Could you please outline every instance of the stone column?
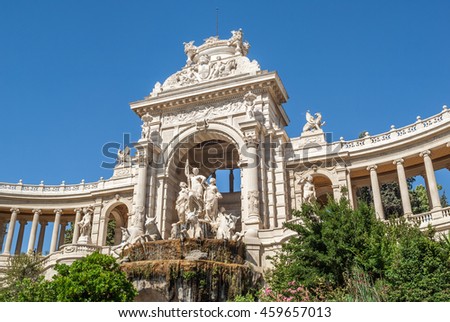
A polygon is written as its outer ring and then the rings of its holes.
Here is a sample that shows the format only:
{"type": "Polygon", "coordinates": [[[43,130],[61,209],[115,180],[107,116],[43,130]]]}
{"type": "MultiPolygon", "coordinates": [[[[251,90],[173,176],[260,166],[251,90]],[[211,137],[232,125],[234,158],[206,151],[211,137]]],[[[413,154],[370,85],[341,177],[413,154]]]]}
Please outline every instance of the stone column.
{"type": "Polygon", "coordinates": [[[41,221],[40,224],[40,231],[38,241],[37,252],[41,254],[42,254],[43,247],[45,235],[46,227],[49,224],[45,221],[41,221]]]}
{"type": "Polygon", "coordinates": [[[8,255],[10,254],[12,242],[14,234],[15,226],[17,220],[17,216],[20,212],[21,211],[17,208],[11,208],[11,216],[8,229],[6,241],[4,250],[4,254],[8,255]]]}
{"type": "Polygon", "coordinates": [[[81,208],[78,208],[74,209],[75,214],[76,213],[74,225],[73,230],[73,234],[72,243],[75,244],[77,243],[79,236],[79,223],[81,219],[81,214],[82,210],[81,208]]]}
{"type": "Polygon", "coordinates": [[[260,223],[260,199],[258,183],[258,168],[257,141],[251,137],[246,139],[247,154],[251,161],[249,161],[245,170],[246,174],[247,197],[248,201],[248,216],[244,222],[247,228],[252,228],[259,229],[260,223]]]}
{"type": "Polygon", "coordinates": [[[33,218],[28,245],[27,253],[33,252],[36,239],[36,235],[37,229],[39,222],[39,217],[41,213],[41,209],[33,209],[33,214],[34,212],[33,218]]]}
{"type": "Polygon", "coordinates": [[[441,206],[439,194],[433,166],[432,161],[430,156],[432,151],[427,150],[420,153],[419,156],[423,158],[426,172],[426,178],[430,192],[430,210],[432,211],[441,209],[441,206]]]}
{"type": "Polygon", "coordinates": [[[63,244],[64,246],[65,235],[66,227],[67,223],[66,222],[62,222],[61,225],[60,233],[59,235],[59,239],[58,248],[60,248],[63,244]]]}
{"type": "Polygon", "coordinates": [[[54,212],[55,213],[55,217],[53,229],[51,242],[50,249],[50,253],[52,253],[56,251],[56,248],[58,240],[58,235],[61,218],[62,213],[62,209],[55,209],[54,212]]]}
{"type": "Polygon", "coordinates": [[[3,246],[4,239],[6,230],[6,224],[4,219],[0,219],[0,252],[3,246]]]}
{"type": "Polygon", "coordinates": [[[134,145],[137,150],[138,154],[138,167],[139,165],[138,172],[138,176],[137,183],[135,187],[135,198],[134,202],[135,208],[131,211],[135,212],[138,208],[143,210],[145,216],[147,190],[149,157],[149,142],[139,142],[134,145]]]}
{"type": "Polygon", "coordinates": [[[28,222],[25,220],[19,220],[20,226],[17,241],[15,250],[15,254],[20,254],[23,242],[24,229],[28,222]]]}
{"type": "Polygon", "coordinates": [[[381,194],[380,189],[377,173],[376,171],[377,167],[376,165],[372,165],[366,168],[368,169],[366,170],[370,171],[370,177],[373,196],[374,205],[377,218],[383,220],[385,219],[383,207],[381,198],[381,194]]]}
{"type": "Polygon", "coordinates": [[[392,163],[397,166],[398,181],[400,189],[401,198],[403,210],[405,216],[410,216],[412,215],[412,211],[410,199],[409,192],[407,184],[407,180],[403,164],[405,160],[401,159],[397,159],[392,163]]]}

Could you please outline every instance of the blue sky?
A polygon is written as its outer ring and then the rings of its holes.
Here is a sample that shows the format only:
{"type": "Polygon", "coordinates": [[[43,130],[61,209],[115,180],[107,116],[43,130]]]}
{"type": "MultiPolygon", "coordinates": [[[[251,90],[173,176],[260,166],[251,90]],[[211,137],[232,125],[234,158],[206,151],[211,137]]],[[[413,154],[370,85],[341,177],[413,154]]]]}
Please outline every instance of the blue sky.
{"type": "MultiPolygon", "coordinates": [[[[248,57],[258,61],[263,69],[278,71],[291,99],[284,106],[291,120],[287,130],[290,137],[298,136],[303,125],[306,110],[321,111],[326,124],[325,130],[333,133],[335,141],[341,136],[351,140],[364,130],[374,134],[387,131],[391,124],[401,127],[415,121],[417,114],[424,118],[440,112],[443,104],[450,104],[450,1],[331,1],[174,1],[108,0],[46,1],[0,0],[0,86],[1,136],[0,182],[16,182],[22,178],[24,182],[37,184],[42,180],[49,184],[72,183],[95,181],[101,176],[108,178],[112,171],[100,167],[102,161],[110,161],[102,155],[102,146],[109,142],[122,142],[123,133],[130,133],[132,140],[137,140],[140,133],[140,119],[129,109],[129,103],[148,95],[156,81],[162,82],[185,64],[182,42],[194,40],[197,45],[216,32],[216,8],[219,7],[219,34],[221,38],[230,38],[230,30],[243,29],[245,38],[252,45],[248,57]]],[[[438,180],[446,186],[450,179],[447,170],[438,172],[438,180]]]]}

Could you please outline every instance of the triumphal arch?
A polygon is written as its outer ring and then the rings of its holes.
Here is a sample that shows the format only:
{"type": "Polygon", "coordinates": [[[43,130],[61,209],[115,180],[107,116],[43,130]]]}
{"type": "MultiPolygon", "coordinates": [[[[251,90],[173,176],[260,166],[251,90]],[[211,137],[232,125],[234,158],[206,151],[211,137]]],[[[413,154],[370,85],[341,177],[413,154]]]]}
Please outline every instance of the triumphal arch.
{"type": "Polygon", "coordinates": [[[35,251],[46,255],[46,266],[50,268],[57,262],[69,262],[95,251],[118,256],[133,243],[157,240],[220,239],[244,243],[247,261],[260,268],[269,267],[268,257],[293,235],[282,225],[291,219],[291,212],[306,202],[327,202],[328,198],[348,198],[353,207],[358,203],[357,190],[362,187],[370,187],[376,214],[381,221],[385,219],[380,189],[382,182],[397,182],[400,191],[403,216],[426,227],[430,224],[440,233],[450,230],[450,208],[442,206],[434,171],[450,167],[450,112],[445,105],[440,112],[426,119],[417,118],[415,123],[376,135],[367,134],[355,140],[328,141],[324,132],[325,123],[320,113],[306,111],[306,123],[297,125],[300,137],[289,138],[285,130],[290,121],[283,107],[288,95],[277,73],[262,69],[258,62],[247,57],[250,46],[243,38],[242,30],[233,31],[229,39],[209,38],[199,45],[190,42],[184,43],[185,65],[161,83],[156,83],[151,93],[143,99],[130,104],[131,109],[142,121],[141,138],[131,147],[124,147],[118,151],[117,163],[110,178],[88,183],[54,185],[15,183],[0,183],[0,265],[5,265],[9,257],[24,251],[35,251]],[[416,214],[412,210],[407,178],[422,175],[428,192],[429,211],[416,214]],[[73,231],[69,241],[65,232],[69,228],[73,231]],[[113,241],[106,238],[112,228],[113,241]],[[45,250],[45,240],[50,240],[49,247],[45,250]]]}

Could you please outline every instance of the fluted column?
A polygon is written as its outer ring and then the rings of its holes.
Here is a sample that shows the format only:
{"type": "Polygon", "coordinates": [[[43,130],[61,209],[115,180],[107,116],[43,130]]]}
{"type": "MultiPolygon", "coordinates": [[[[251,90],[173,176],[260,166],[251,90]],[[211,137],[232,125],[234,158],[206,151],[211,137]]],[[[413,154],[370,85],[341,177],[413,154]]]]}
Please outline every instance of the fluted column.
{"type": "Polygon", "coordinates": [[[40,224],[40,230],[38,242],[37,251],[38,253],[42,254],[43,247],[45,235],[46,228],[48,224],[49,223],[45,221],[41,221],[40,224]]]}
{"type": "Polygon", "coordinates": [[[8,255],[10,254],[13,237],[18,214],[21,212],[18,208],[11,208],[11,216],[8,229],[6,241],[4,251],[3,253],[8,255]]]}
{"type": "Polygon", "coordinates": [[[81,214],[82,210],[81,208],[78,208],[74,209],[75,214],[76,213],[74,225],[73,230],[73,234],[72,243],[75,244],[77,243],[79,236],[79,223],[81,219],[81,214]]]}
{"type": "Polygon", "coordinates": [[[58,235],[61,218],[62,210],[60,209],[56,209],[54,210],[55,214],[55,219],[54,223],[52,236],[50,248],[50,253],[52,253],[56,251],[56,248],[58,240],[58,235]]]}
{"type": "Polygon", "coordinates": [[[61,225],[60,233],[59,235],[59,239],[58,248],[62,246],[63,244],[64,246],[65,235],[66,227],[67,223],[66,222],[62,222],[61,225]]]}
{"type": "Polygon", "coordinates": [[[25,220],[19,220],[20,226],[17,241],[15,250],[15,254],[20,254],[23,242],[23,238],[25,226],[27,225],[27,221],[25,220]]]}
{"type": "Polygon", "coordinates": [[[376,165],[372,165],[366,168],[368,169],[366,170],[370,171],[370,177],[373,196],[374,206],[377,218],[382,220],[386,219],[385,218],[381,197],[381,195],[380,188],[377,173],[376,171],[377,167],[376,165]]]}
{"type": "Polygon", "coordinates": [[[412,211],[410,198],[409,193],[406,176],[403,164],[405,160],[401,159],[396,159],[393,163],[397,168],[398,181],[400,189],[401,198],[403,210],[405,216],[409,216],[412,215],[412,211]]]}
{"type": "Polygon", "coordinates": [[[36,235],[37,229],[39,222],[39,217],[41,213],[41,209],[33,209],[33,218],[28,245],[27,253],[33,252],[36,239],[36,235]]]}
{"type": "Polygon", "coordinates": [[[427,150],[420,153],[419,156],[423,158],[425,167],[426,175],[426,179],[428,183],[429,191],[431,199],[430,206],[430,210],[437,210],[441,208],[441,206],[439,194],[433,166],[432,161],[430,155],[431,155],[431,151],[427,150]]]}

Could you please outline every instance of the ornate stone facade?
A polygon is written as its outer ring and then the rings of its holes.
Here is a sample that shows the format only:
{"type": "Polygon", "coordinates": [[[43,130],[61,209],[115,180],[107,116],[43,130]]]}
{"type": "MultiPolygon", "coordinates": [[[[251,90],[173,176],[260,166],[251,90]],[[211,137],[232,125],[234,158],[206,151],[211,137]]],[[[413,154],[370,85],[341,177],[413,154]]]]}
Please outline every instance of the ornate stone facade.
{"type": "Polygon", "coordinates": [[[232,32],[230,39],[207,38],[198,48],[193,41],[183,44],[187,64],[162,83],[156,83],[150,95],[130,106],[142,121],[141,137],[132,150],[125,148],[119,152],[117,165],[111,178],[92,183],[50,186],[44,184],[0,183],[0,265],[5,265],[9,256],[20,253],[23,240],[28,240],[27,250],[41,252],[49,223],[52,227],[51,244],[45,263],[48,269],[57,262],[70,262],[93,251],[111,254],[118,254],[127,244],[145,240],[184,238],[216,238],[238,240],[245,243],[247,260],[260,267],[268,267],[267,255],[271,255],[294,234],[283,228],[283,223],[289,220],[291,212],[305,202],[326,202],[328,196],[338,199],[344,194],[354,207],[357,202],[356,192],[359,187],[370,186],[373,193],[374,205],[379,220],[385,219],[380,192],[380,184],[394,181],[399,183],[404,213],[409,220],[419,221],[423,228],[430,224],[439,232],[450,230],[450,208],[441,207],[435,175],[436,170],[450,167],[450,112],[446,106],[438,114],[398,129],[393,127],[385,133],[367,136],[355,140],[328,142],[323,131],[325,124],[320,113],[306,113],[306,123],[295,125],[302,132],[299,137],[289,138],[284,129],[290,121],[283,108],[288,96],[277,73],[262,70],[256,61],[250,61],[246,56],[250,47],[240,30],[232,32]],[[407,189],[406,177],[423,175],[429,192],[430,211],[413,215],[407,189]],[[228,192],[223,192],[216,171],[230,171],[228,192]],[[74,229],[71,243],[64,243],[64,231],[69,222],[74,229]],[[107,245],[108,224],[114,220],[114,245],[107,245]],[[26,223],[31,225],[30,236],[23,236],[26,223]],[[234,189],[235,180],[240,180],[240,189],[234,189]]]}

